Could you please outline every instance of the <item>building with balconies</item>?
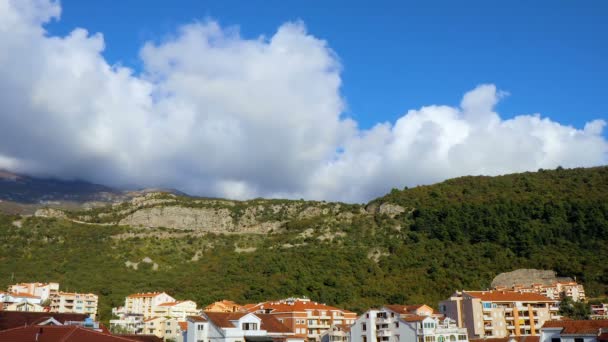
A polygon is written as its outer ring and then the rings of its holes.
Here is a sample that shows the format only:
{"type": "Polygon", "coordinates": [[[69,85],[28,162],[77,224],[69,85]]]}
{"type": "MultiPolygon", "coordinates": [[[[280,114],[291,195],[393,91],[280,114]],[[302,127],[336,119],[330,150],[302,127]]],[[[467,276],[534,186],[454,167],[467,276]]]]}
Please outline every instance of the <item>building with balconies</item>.
{"type": "Polygon", "coordinates": [[[249,312],[270,314],[293,331],[296,336],[312,342],[316,342],[320,341],[322,335],[334,325],[349,325],[353,323],[357,317],[356,313],[320,303],[314,302],[307,298],[289,298],[281,300],[265,302],[257,304],[248,304],[243,307],[249,312]]]}
{"type": "Polygon", "coordinates": [[[459,328],[454,320],[443,317],[427,306],[412,306],[388,305],[380,309],[372,309],[360,316],[350,328],[350,342],[465,342],[469,342],[465,328],[459,328]]]}
{"type": "Polygon", "coordinates": [[[468,291],[456,292],[447,300],[440,302],[440,312],[457,322],[459,327],[465,327],[470,338],[499,338],[513,336],[539,335],[541,327],[545,321],[560,318],[557,313],[559,309],[557,301],[536,293],[526,292],[492,290],[493,291],[468,291]]]}
{"type": "Polygon", "coordinates": [[[67,313],[77,313],[86,314],[95,319],[97,313],[98,301],[98,296],[91,293],[78,293],[62,292],[60,291],[50,296],[50,312],[67,313]]]}
{"type": "Polygon", "coordinates": [[[561,321],[548,321],[541,327],[540,342],[604,342],[608,341],[608,320],[565,320],[561,321]]]}

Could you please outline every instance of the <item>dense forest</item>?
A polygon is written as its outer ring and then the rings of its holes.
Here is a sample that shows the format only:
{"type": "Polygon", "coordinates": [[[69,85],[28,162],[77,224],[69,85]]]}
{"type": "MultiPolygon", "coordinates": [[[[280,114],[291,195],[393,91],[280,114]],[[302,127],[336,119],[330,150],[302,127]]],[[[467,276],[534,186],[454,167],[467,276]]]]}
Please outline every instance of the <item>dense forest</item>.
{"type": "Polygon", "coordinates": [[[194,299],[200,306],[225,298],[245,303],[291,296],[307,296],[315,300],[361,312],[370,307],[390,303],[427,303],[434,306],[457,289],[486,289],[496,274],[519,268],[553,269],[561,276],[574,277],[585,285],[588,297],[606,297],[608,293],[608,166],[588,169],[559,169],[492,177],[463,177],[432,185],[394,191],[369,203],[365,210],[354,205],[343,206],[352,214],[348,220],[334,220],[335,213],[309,218],[289,220],[281,229],[268,234],[201,234],[193,230],[149,229],[111,225],[78,224],[64,219],[0,215],[0,288],[17,281],[60,281],[63,290],[91,291],[100,295],[100,313],[103,320],[110,320],[110,307],[122,305],[125,295],[134,292],[164,290],[181,299],[194,299]],[[385,203],[398,205],[406,209],[403,213],[390,216],[373,210],[385,203]],[[127,266],[126,262],[138,263],[137,267],[127,266]],[[152,262],[141,261],[148,256],[152,262]]]}

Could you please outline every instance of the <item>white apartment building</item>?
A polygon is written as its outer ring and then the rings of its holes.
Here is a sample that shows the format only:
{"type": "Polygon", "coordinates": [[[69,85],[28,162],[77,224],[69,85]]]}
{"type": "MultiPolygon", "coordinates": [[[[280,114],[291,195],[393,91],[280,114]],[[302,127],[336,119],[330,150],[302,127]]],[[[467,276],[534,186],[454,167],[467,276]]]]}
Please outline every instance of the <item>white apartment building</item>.
{"type": "Polygon", "coordinates": [[[379,342],[383,341],[390,342],[469,342],[465,328],[459,328],[454,320],[447,318],[442,318],[431,310],[431,314],[425,315],[410,314],[411,310],[403,309],[407,307],[392,305],[377,309],[373,309],[368,311],[359,317],[350,329],[350,342],[379,342]]]}
{"type": "Polygon", "coordinates": [[[26,293],[35,296],[40,297],[42,302],[46,301],[52,295],[59,291],[59,284],[54,282],[46,283],[40,283],[37,282],[33,283],[21,283],[8,286],[8,292],[13,293],[26,293]]]}
{"type": "Polygon", "coordinates": [[[563,321],[550,321],[545,323],[541,329],[540,340],[539,342],[604,342],[608,341],[608,320],[565,320],[563,321]]]}
{"type": "Polygon", "coordinates": [[[91,293],[77,293],[63,292],[59,291],[50,297],[51,302],[50,307],[50,312],[65,313],[75,313],[86,314],[95,319],[97,314],[98,302],[98,296],[91,293]]]}
{"type": "Polygon", "coordinates": [[[154,313],[153,309],[159,305],[165,303],[176,302],[176,299],[164,292],[150,292],[148,293],[140,293],[132,294],[126,297],[124,309],[119,308],[115,311],[118,313],[121,312],[127,314],[140,314],[144,316],[144,318],[154,317],[154,313]]]}
{"type": "Polygon", "coordinates": [[[185,321],[187,316],[197,315],[199,311],[195,302],[190,300],[180,301],[163,303],[159,304],[153,308],[153,317],[169,317],[178,319],[181,321],[185,321]]]}
{"type": "Polygon", "coordinates": [[[456,292],[447,300],[440,302],[439,307],[441,312],[457,322],[458,326],[467,328],[468,336],[472,338],[496,338],[524,336],[530,335],[535,336],[539,335],[541,326],[548,320],[559,319],[558,312],[558,302],[536,293],[526,293],[510,291],[491,290],[493,291],[468,291],[456,292]]]}

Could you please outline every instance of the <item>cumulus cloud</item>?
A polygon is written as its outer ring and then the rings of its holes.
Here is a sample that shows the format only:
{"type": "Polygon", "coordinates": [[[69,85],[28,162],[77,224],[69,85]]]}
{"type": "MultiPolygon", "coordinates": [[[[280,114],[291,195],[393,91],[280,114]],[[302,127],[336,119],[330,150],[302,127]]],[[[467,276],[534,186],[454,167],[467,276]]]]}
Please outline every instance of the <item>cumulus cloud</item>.
{"type": "Polygon", "coordinates": [[[258,196],[365,201],[394,187],[424,184],[466,174],[497,174],[543,168],[599,165],[607,162],[608,142],[601,136],[605,122],[598,120],[587,123],[582,131],[538,115],[521,115],[504,121],[493,109],[505,94],[492,85],[481,85],[465,94],[459,107],[429,106],[407,112],[394,123],[381,123],[366,131],[343,115],[345,105],[341,93],[340,61],[326,42],[307,33],[303,22],[282,24],[270,38],[243,39],[235,27],[224,28],[212,20],[181,26],[173,36],[161,41],[145,43],[140,52],[144,67],[140,73],[118,65],[110,65],[101,54],[106,46],[102,35],[77,28],[65,37],[47,35],[42,25],[52,19],[58,20],[61,10],[57,2],[46,0],[0,0],[0,168],[66,178],[82,178],[110,185],[155,186],[174,187],[194,194],[235,198],[249,198],[258,196]]]}

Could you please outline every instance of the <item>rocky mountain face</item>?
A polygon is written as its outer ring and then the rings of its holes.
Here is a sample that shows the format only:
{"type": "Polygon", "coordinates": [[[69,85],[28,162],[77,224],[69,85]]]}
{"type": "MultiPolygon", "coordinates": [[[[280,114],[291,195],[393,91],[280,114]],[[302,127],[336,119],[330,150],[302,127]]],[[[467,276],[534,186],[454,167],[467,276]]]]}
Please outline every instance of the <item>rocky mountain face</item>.
{"type": "Polygon", "coordinates": [[[564,277],[557,277],[555,271],[549,270],[527,269],[518,269],[511,272],[500,273],[494,278],[491,284],[492,287],[502,286],[509,287],[516,285],[529,286],[533,284],[537,284],[550,285],[557,281],[572,281],[572,278],[564,277]]]}

